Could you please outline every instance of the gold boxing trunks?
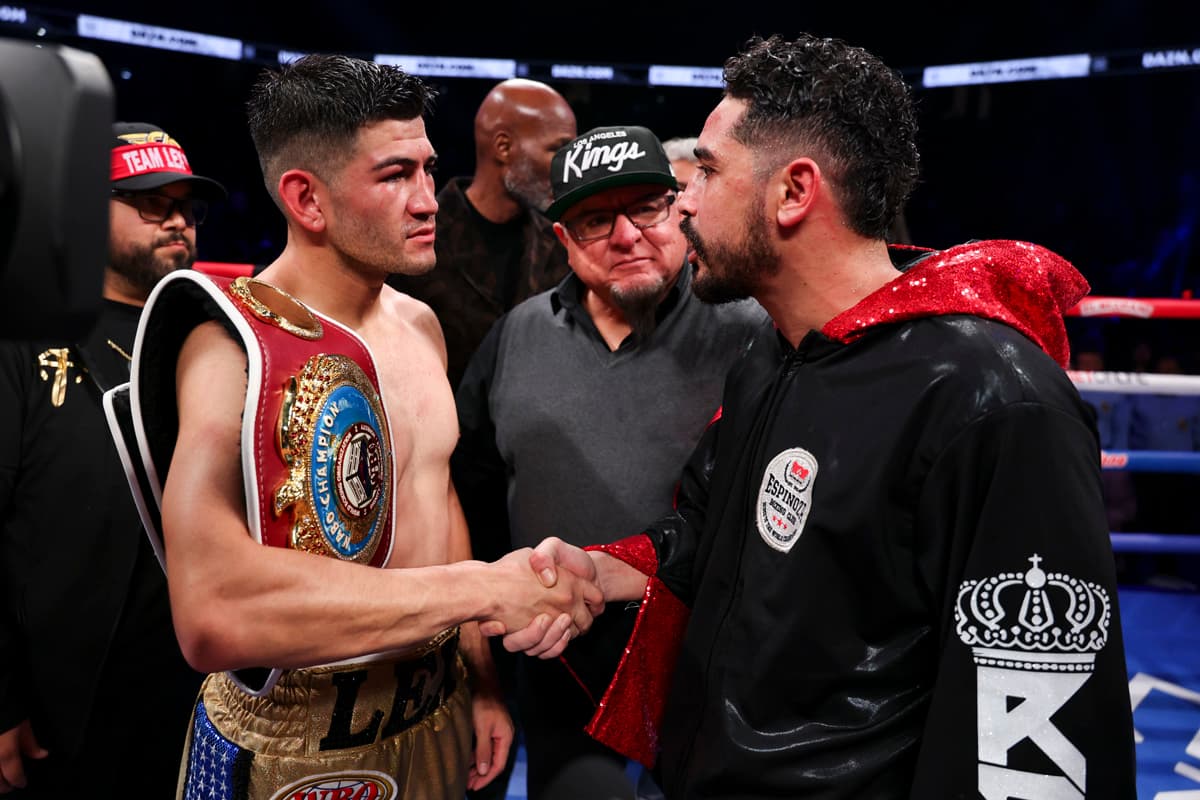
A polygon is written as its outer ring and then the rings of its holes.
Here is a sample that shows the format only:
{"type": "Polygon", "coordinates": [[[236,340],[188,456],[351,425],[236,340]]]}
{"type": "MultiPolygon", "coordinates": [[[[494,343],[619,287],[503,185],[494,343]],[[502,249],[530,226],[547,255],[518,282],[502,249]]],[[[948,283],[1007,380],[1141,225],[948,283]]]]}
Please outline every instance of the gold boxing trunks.
{"type": "Polygon", "coordinates": [[[186,800],[463,800],[472,750],[471,708],[465,670],[457,653],[457,628],[438,636],[424,652],[403,660],[380,660],[344,665],[285,671],[267,695],[258,698],[241,691],[225,673],[210,675],[201,689],[186,747],[178,798],[186,800]]]}

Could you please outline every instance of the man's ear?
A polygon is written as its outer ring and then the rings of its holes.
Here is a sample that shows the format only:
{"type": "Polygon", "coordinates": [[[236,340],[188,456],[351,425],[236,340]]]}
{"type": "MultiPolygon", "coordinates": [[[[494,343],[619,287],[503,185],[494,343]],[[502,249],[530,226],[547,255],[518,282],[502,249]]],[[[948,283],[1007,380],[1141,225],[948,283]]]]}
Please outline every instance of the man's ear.
{"type": "Polygon", "coordinates": [[[321,232],[325,229],[326,219],[321,205],[322,199],[326,192],[324,184],[312,173],[302,169],[292,169],[282,174],[279,179],[278,192],[281,203],[288,217],[302,228],[315,233],[321,232]]]}
{"type": "Polygon", "coordinates": [[[492,142],[493,153],[496,159],[500,164],[507,166],[510,162],[512,156],[513,144],[513,139],[511,133],[505,130],[495,132],[492,142]]]}
{"type": "Polygon", "coordinates": [[[568,245],[568,239],[569,235],[561,222],[553,222],[553,230],[557,238],[565,249],[568,245]]]}
{"type": "Polygon", "coordinates": [[[807,217],[814,205],[816,193],[825,187],[819,165],[810,158],[805,157],[793,160],[780,170],[774,183],[774,193],[777,201],[776,214],[777,223],[782,227],[788,229],[793,228],[807,217]]]}

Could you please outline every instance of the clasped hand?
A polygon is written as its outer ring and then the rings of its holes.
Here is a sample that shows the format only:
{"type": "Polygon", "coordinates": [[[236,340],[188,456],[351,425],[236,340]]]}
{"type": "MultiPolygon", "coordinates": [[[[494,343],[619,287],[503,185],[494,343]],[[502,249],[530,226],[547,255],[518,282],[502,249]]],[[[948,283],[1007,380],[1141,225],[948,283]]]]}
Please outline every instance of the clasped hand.
{"type": "Polygon", "coordinates": [[[593,618],[604,611],[604,596],[597,584],[597,570],[588,553],[555,537],[544,540],[534,549],[525,548],[513,552],[496,562],[493,566],[519,570],[525,581],[536,585],[535,595],[524,610],[516,603],[505,619],[500,616],[481,622],[480,631],[487,636],[502,635],[506,650],[546,659],[553,658],[562,653],[571,639],[590,629],[593,618]],[[530,611],[521,619],[521,610],[530,611]]]}

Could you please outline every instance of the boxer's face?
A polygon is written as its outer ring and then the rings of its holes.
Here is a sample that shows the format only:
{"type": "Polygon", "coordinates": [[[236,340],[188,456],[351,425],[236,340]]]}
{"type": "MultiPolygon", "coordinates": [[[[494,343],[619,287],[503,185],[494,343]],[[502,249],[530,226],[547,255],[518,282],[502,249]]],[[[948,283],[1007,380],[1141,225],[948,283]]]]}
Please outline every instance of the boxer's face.
{"type": "Polygon", "coordinates": [[[405,274],[423,274],[434,267],[435,215],[438,207],[432,174],[437,158],[421,118],[407,120],[385,120],[364,126],[359,130],[352,155],[327,183],[328,202],[323,205],[328,243],[350,262],[359,264],[369,271],[405,274]]]}

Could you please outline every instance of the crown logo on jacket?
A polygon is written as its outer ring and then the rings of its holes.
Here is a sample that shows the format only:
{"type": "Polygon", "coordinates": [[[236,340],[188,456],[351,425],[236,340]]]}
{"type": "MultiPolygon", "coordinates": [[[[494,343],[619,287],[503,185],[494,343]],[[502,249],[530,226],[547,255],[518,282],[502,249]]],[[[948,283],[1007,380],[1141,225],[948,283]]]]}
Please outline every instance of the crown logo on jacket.
{"type": "Polygon", "coordinates": [[[1107,591],[1097,584],[1076,579],[1063,573],[1047,572],[1041,568],[1042,557],[1035,554],[1028,559],[1033,566],[1025,572],[1004,573],[982,580],[964,581],[960,587],[955,608],[956,632],[965,645],[971,646],[977,665],[1047,672],[1092,672],[1095,655],[1107,642],[1112,610],[1107,591]]]}

